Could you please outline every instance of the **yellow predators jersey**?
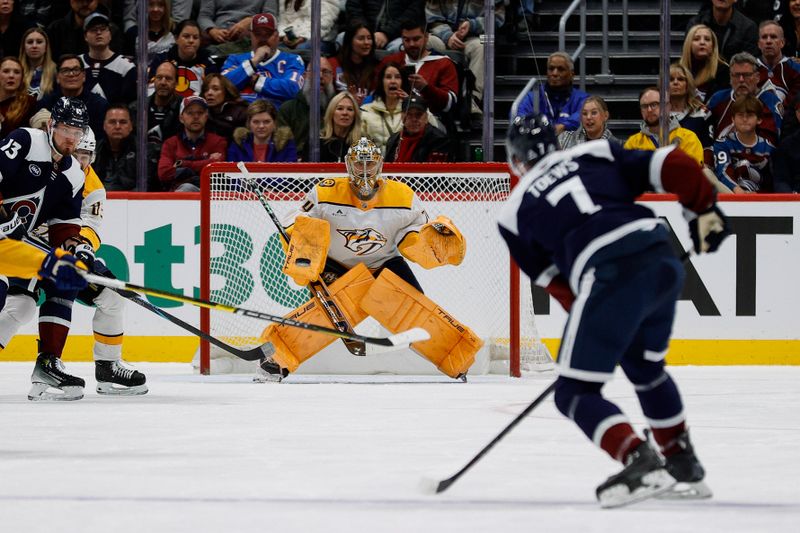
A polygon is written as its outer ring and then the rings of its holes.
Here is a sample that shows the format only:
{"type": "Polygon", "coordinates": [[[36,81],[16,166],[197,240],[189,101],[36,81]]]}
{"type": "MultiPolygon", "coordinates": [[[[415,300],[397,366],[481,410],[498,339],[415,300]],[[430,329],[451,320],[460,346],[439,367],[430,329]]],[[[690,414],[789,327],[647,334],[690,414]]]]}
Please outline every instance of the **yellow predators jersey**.
{"type": "Polygon", "coordinates": [[[422,225],[428,222],[428,215],[421,207],[415,193],[405,184],[390,180],[383,180],[375,197],[365,204],[352,193],[348,178],[329,178],[321,181],[307,196],[298,212],[293,214],[292,221],[299,214],[327,220],[330,225],[330,247],[327,256],[349,268],[361,262],[371,269],[379,268],[386,260],[399,255],[398,246],[410,235],[418,233],[422,225]]]}
{"type": "Polygon", "coordinates": [[[81,209],[81,222],[82,228],[79,234],[88,239],[95,251],[99,248],[101,242],[101,229],[104,205],[106,201],[106,191],[101,181],[93,169],[90,164],[85,170],[86,177],[83,194],[83,199],[81,209]]]}
{"type": "Polygon", "coordinates": [[[36,278],[46,255],[43,251],[33,246],[21,241],[5,238],[0,235],[0,276],[17,277],[28,279],[36,278]]]}

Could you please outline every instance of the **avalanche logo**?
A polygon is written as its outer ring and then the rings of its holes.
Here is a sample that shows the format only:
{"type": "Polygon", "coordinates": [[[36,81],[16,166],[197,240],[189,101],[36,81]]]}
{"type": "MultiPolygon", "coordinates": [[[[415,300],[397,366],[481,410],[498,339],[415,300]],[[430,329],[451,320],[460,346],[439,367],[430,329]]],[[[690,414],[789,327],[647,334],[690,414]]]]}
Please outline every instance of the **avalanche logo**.
{"type": "Polygon", "coordinates": [[[200,81],[197,74],[193,69],[182,67],[178,68],[178,79],[175,91],[179,96],[183,97],[195,95],[197,93],[192,89],[192,85],[198,85],[200,81]]]}
{"type": "Polygon", "coordinates": [[[337,230],[338,233],[345,237],[346,242],[345,247],[359,256],[368,255],[381,249],[386,244],[387,240],[381,233],[371,228],[364,229],[344,230],[337,230]]]}

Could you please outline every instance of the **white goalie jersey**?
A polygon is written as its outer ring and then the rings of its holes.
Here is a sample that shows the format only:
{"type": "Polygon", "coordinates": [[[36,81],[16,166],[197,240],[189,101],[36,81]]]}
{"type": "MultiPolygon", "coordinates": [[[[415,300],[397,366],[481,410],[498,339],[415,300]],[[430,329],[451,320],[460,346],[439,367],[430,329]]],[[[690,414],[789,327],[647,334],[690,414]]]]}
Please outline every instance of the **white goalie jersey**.
{"type": "Polygon", "coordinates": [[[369,269],[376,269],[389,259],[400,255],[398,248],[409,235],[418,234],[421,227],[428,222],[428,216],[411,188],[402,183],[385,179],[375,197],[367,202],[360,201],[352,194],[348,177],[324,179],[309,192],[299,211],[293,214],[291,222],[298,214],[326,220],[330,225],[330,244],[328,256],[348,268],[363,262],[369,269]]]}

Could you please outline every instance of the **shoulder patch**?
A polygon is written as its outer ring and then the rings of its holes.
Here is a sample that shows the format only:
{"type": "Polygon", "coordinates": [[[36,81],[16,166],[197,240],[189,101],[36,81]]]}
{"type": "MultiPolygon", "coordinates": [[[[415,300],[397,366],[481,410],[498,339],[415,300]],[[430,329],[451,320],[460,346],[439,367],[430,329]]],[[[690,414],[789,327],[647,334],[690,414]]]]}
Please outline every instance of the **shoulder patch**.
{"type": "Polygon", "coordinates": [[[318,183],[317,186],[322,187],[333,187],[336,183],[334,179],[332,178],[327,178],[318,183]]]}
{"type": "Polygon", "coordinates": [[[309,200],[307,200],[301,207],[302,211],[307,212],[311,210],[314,207],[314,203],[309,200]]]}

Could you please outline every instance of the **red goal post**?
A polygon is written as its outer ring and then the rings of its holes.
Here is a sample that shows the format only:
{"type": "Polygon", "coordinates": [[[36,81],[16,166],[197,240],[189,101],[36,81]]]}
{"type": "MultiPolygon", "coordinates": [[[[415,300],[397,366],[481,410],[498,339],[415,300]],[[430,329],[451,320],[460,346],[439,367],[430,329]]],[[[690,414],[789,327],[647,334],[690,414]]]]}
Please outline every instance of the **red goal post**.
{"type": "MultiPolygon", "coordinates": [[[[549,363],[549,354],[542,344],[534,323],[529,285],[510,259],[495,223],[497,211],[511,190],[513,177],[505,164],[496,163],[384,164],[382,176],[406,183],[412,188],[431,218],[441,214],[450,217],[463,233],[467,242],[467,254],[459,267],[447,266],[427,271],[412,264],[413,269],[427,295],[482,337],[486,343],[483,371],[506,371],[516,377],[527,364],[549,363]]],[[[214,163],[204,168],[201,178],[201,262],[200,297],[226,304],[284,315],[308,299],[308,291],[295,285],[279,271],[284,255],[275,228],[260,203],[238,183],[242,176],[235,163],[214,163]]],[[[308,191],[321,179],[346,175],[344,164],[320,163],[247,163],[247,170],[265,191],[266,198],[281,221],[286,225],[308,191]]],[[[244,348],[257,346],[260,333],[269,324],[242,317],[201,309],[201,329],[229,344],[244,348]]],[[[203,340],[200,351],[200,371],[206,375],[211,369],[211,349],[203,340]]]]}

